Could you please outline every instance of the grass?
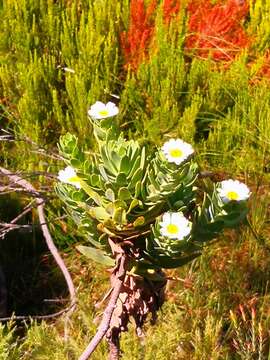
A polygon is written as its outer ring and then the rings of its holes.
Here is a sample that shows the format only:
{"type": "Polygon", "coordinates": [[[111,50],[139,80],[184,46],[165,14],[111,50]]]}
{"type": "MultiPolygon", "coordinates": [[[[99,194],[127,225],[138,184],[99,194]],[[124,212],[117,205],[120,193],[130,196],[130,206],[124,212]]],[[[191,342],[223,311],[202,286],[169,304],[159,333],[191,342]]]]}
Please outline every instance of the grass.
{"type": "MultiPolygon", "coordinates": [[[[120,34],[128,29],[129,17],[129,1],[91,0],[67,1],[35,0],[5,0],[0,3],[1,24],[0,57],[0,128],[15,135],[15,142],[1,142],[0,160],[2,165],[14,170],[30,173],[37,170],[56,173],[63,164],[45,155],[50,151],[57,152],[56,146],[59,136],[67,131],[77,134],[85,146],[92,145],[92,132],[87,116],[87,107],[97,100],[105,101],[116,100],[111,94],[119,95],[121,113],[118,120],[127,136],[134,136],[153,145],[159,145],[170,136],[178,136],[194,145],[201,168],[214,171],[216,178],[236,178],[247,182],[252,190],[249,218],[250,226],[244,226],[237,231],[225,233],[213,246],[206,248],[201,258],[186,266],[168,273],[174,280],[169,281],[166,302],[154,327],[147,325],[144,339],[137,339],[130,324],[130,332],[122,336],[123,359],[166,360],[227,360],[270,359],[269,340],[269,294],[270,242],[269,203],[270,152],[269,148],[270,122],[269,77],[260,73],[265,52],[269,47],[269,4],[259,0],[251,4],[246,30],[253,38],[251,51],[243,51],[231,64],[226,65],[186,54],[183,48],[186,31],[186,18],[183,10],[179,19],[168,26],[163,24],[160,6],[155,19],[155,40],[149,51],[149,56],[134,72],[126,69],[120,43],[120,34]],[[26,138],[45,148],[45,154],[36,151],[26,138]]],[[[81,238],[67,220],[53,220],[64,213],[54,198],[48,208],[48,215],[55,240],[63,252],[78,289],[79,305],[69,324],[62,320],[30,323],[26,325],[11,323],[1,325],[0,359],[76,359],[95,332],[96,326],[93,322],[97,312],[94,306],[108,287],[107,274],[95,265],[78,256],[73,245],[81,238]]],[[[44,289],[28,273],[31,265],[25,264],[25,273],[20,278],[23,284],[9,282],[10,291],[14,294],[13,309],[28,311],[27,305],[20,307],[20,291],[25,285],[23,299],[58,295],[54,288],[47,292],[47,286],[52,286],[51,276],[58,278],[57,271],[51,263],[46,276],[44,289]]],[[[47,252],[39,243],[39,255],[33,250],[34,243],[43,241],[29,232],[23,242],[17,239],[15,248],[1,243],[2,262],[11,274],[13,260],[19,273],[23,264],[14,259],[22,254],[36,257],[33,265],[36,274],[42,270],[38,263],[38,256],[47,252]]],[[[4,198],[0,195],[1,221],[10,221],[26,203],[26,197],[17,196],[14,207],[14,195],[4,198]]],[[[53,196],[52,181],[36,175],[33,179],[34,184],[53,196]]],[[[101,344],[92,359],[106,359],[106,344],[101,344]]],[[[30,312],[41,311],[30,301],[30,312]]],[[[22,219],[31,222],[32,217],[22,219]]]]}

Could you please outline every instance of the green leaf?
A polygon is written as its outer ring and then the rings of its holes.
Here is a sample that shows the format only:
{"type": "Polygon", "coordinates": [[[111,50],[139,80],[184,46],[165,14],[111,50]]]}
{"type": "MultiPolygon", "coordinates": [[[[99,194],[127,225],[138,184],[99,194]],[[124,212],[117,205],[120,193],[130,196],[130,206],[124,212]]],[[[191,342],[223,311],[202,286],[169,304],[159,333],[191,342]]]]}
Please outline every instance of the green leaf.
{"type": "Polygon", "coordinates": [[[135,186],[135,197],[138,198],[139,198],[139,197],[141,193],[141,183],[142,182],[138,181],[135,186]]]}
{"type": "Polygon", "coordinates": [[[109,180],[108,176],[105,169],[103,165],[100,164],[99,166],[99,170],[100,174],[105,181],[106,182],[110,181],[109,180]]]}
{"type": "Polygon", "coordinates": [[[141,226],[143,226],[145,222],[145,218],[143,216],[139,216],[133,223],[133,225],[135,228],[141,226]]]}
{"type": "Polygon", "coordinates": [[[132,209],[141,204],[141,202],[137,199],[133,199],[130,204],[129,209],[128,208],[127,214],[131,212],[132,209]]]}
{"type": "Polygon", "coordinates": [[[114,151],[112,151],[111,154],[111,160],[115,169],[116,169],[118,172],[121,166],[120,163],[121,165],[121,157],[114,151]]]}
{"type": "Polygon", "coordinates": [[[113,218],[113,220],[117,223],[121,225],[123,225],[127,224],[126,213],[125,209],[121,208],[117,208],[114,213],[113,218]]]}
{"type": "Polygon", "coordinates": [[[98,175],[96,174],[92,174],[91,177],[90,176],[92,186],[96,186],[99,185],[100,181],[100,179],[98,175]]]}
{"type": "Polygon", "coordinates": [[[80,168],[81,164],[81,161],[75,158],[71,158],[73,159],[70,159],[70,164],[73,168],[77,169],[75,168],[80,168]]]}
{"type": "Polygon", "coordinates": [[[89,213],[92,217],[96,219],[100,222],[103,222],[107,220],[111,217],[106,210],[102,207],[91,207],[89,211],[89,213]]]}
{"type": "Polygon", "coordinates": [[[120,157],[124,157],[126,154],[126,150],[124,146],[122,146],[122,148],[121,146],[118,152],[118,153],[120,157]]]}
{"type": "Polygon", "coordinates": [[[143,170],[139,168],[138,168],[136,172],[135,172],[128,185],[128,188],[131,189],[135,188],[137,182],[140,181],[141,181],[143,174],[143,170]]]}
{"type": "Polygon", "coordinates": [[[106,145],[102,146],[100,151],[101,153],[102,158],[104,165],[104,166],[111,174],[116,175],[118,173],[118,169],[114,165],[108,155],[107,152],[106,145]]]}
{"type": "Polygon", "coordinates": [[[125,186],[127,183],[127,179],[125,174],[121,172],[117,175],[116,180],[116,182],[118,186],[125,186]]]}
{"type": "Polygon", "coordinates": [[[156,174],[155,174],[151,171],[148,172],[150,183],[149,187],[152,186],[154,187],[152,188],[159,190],[160,187],[157,181],[156,180],[156,174]]]}
{"type": "Polygon", "coordinates": [[[144,169],[146,156],[145,148],[144,146],[141,150],[141,155],[140,164],[140,168],[143,170],[144,169]]]}
{"type": "Polygon", "coordinates": [[[80,179],[80,184],[82,188],[94,202],[98,205],[102,205],[102,200],[101,196],[88,185],[85,181],[81,180],[80,179]]]}
{"type": "Polygon", "coordinates": [[[205,224],[201,227],[201,231],[204,232],[204,231],[213,233],[214,234],[219,233],[223,230],[224,226],[224,222],[222,217],[220,221],[218,217],[217,221],[212,222],[205,224]]]}
{"type": "Polygon", "coordinates": [[[131,165],[130,159],[126,156],[124,156],[121,161],[120,168],[120,172],[122,172],[126,174],[126,176],[129,172],[132,164],[131,165]]]}
{"type": "Polygon", "coordinates": [[[88,258],[89,258],[98,263],[101,264],[106,267],[112,267],[115,265],[115,261],[110,257],[109,256],[104,254],[102,250],[93,248],[91,247],[80,245],[76,247],[79,252],[88,258]]]}
{"type": "Polygon", "coordinates": [[[84,195],[81,191],[78,191],[76,190],[72,192],[72,200],[78,202],[83,201],[85,197],[85,193],[84,195]]]}
{"type": "Polygon", "coordinates": [[[139,167],[140,169],[140,157],[138,156],[134,162],[133,161],[131,165],[130,163],[130,169],[131,169],[128,175],[128,179],[132,178],[134,174],[137,170],[139,167]],[[132,169],[131,167],[132,164],[132,169]]]}
{"type": "Polygon", "coordinates": [[[105,208],[107,213],[111,215],[112,216],[115,210],[115,207],[113,203],[109,203],[105,208]]]}
{"type": "Polygon", "coordinates": [[[226,227],[233,228],[238,226],[240,222],[244,220],[246,216],[248,211],[246,210],[247,211],[242,210],[242,212],[234,212],[226,216],[222,216],[222,220],[223,220],[226,227]]]}
{"type": "Polygon", "coordinates": [[[130,191],[125,187],[121,187],[119,190],[118,194],[118,198],[123,201],[128,200],[130,200],[132,196],[131,195],[130,191]]]}
{"type": "Polygon", "coordinates": [[[122,208],[126,210],[127,208],[127,204],[123,201],[119,199],[120,200],[116,200],[113,204],[115,208],[122,208]]]}

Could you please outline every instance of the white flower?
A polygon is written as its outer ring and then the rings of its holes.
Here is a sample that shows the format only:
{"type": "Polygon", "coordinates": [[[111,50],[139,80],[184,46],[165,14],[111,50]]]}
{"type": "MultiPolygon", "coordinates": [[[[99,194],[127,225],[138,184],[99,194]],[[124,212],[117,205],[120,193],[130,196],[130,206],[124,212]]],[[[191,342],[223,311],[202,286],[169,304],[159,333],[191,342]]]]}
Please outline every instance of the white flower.
{"type": "Polygon", "coordinates": [[[250,191],[248,187],[243,183],[242,183],[237,180],[236,180],[228,179],[230,180],[225,180],[220,183],[221,186],[217,189],[218,192],[224,203],[225,202],[226,203],[233,200],[238,201],[246,200],[248,199],[250,195],[250,191]]]}
{"type": "Polygon", "coordinates": [[[178,165],[180,164],[192,154],[194,153],[194,150],[191,145],[185,142],[180,139],[170,139],[169,141],[165,143],[161,149],[163,152],[168,162],[173,162],[178,165]]]}
{"type": "Polygon", "coordinates": [[[160,231],[161,235],[168,237],[168,238],[181,240],[187,236],[190,232],[192,223],[186,219],[184,215],[182,213],[176,212],[167,212],[163,215],[162,220],[163,221],[159,223],[160,227],[160,231]]]}
{"type": "Polygon", "coordinates": [[[103,119],[105,118],[114,116],[118,114],[119,110],[117,106],[113,103],[111,102],[107,102],[109,103],[105,104],[99,101],[96,102],[96,103],[92,105],[88,111],[88,115],[93,118],[96,119],[103,119]]]}
{"type": "Polygon", "coordinates": [[[71,166],[67,166],[64,170],[60,170],[58,174],[58,179],[62,182],[73,185],[77,188],[80,189],[81,187],[81,185],[78,177],[75,171],[71,166]]]}

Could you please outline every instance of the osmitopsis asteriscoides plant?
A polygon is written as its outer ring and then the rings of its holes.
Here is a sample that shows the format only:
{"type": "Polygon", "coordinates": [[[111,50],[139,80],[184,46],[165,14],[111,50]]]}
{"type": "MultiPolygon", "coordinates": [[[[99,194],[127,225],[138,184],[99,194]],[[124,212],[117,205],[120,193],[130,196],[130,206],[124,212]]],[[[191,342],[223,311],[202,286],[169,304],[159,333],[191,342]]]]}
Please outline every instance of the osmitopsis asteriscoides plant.
{"type": "Polygon", "coordinates": [[[114,103],[95,102],[88,112],[97,146],[96,151],[92,152],[79,146],[77,137],[69,133],[60,138],[59,150],[66,163],[66,168],[60,170],[56,187],[57,193],[66,206],[67,212],[77,225],[78,231],[88,243],[77,247],[80,252],[108,268],[116,269],[121,255],[125,254],[128,260],[125,264],[127,273],[121,292],[122,298],[117,318],[112,317],[110,330],[118,328],[118,336],[121,331],[126,330],[129,316],[135,317],[137,331],[141,328],[148,312],[154,314],[164,300],[164,287],[166,280],[163,269],[179,267],[191,261],[201,254],[205,244],[217,238],[225,228],[236,228],[245,218],[248,210],[247,203],[250,193],[248,187],[239,181],[230,179],[215,184],[209,180],[203,186],[193,147],[181,139],[171,138],[159,148],[148,147],[136,140],[128,139],[120,132],[114,117],[120,111],[114,103]],[[159,300],[153,302],[153,291],[159,294],[159,300]],[[150,280],[152,290],[146,290],[150,280]]]}

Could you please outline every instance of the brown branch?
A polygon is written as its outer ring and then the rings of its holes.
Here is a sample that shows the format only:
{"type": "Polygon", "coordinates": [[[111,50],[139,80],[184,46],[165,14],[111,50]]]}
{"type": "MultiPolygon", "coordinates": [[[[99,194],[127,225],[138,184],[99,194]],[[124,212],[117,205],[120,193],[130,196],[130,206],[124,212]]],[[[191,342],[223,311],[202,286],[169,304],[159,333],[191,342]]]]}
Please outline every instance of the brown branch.
{"type": "MultiPolygon", "coordinates": [[[[0,167],[0,173],[8,177],[11,182],[19,186],[36,195],[37,208],[39,219],[40,224],[46,243],[54,259],[62,272],[66,282],[69,291],[71,304],[70,303],[70,307],[52,315],[53,316],[60,315],[65,312],[70,312],[74,310],[76,305],[76,293],[74,285],[71,276],[54,243],[48,228],[45,216],[44,209],[44,200],[33,186],[29,182],[24,179],[22,179],[19,175],[15,174],[4,168],[0,167]]],[[[51,317],[49,314],[47,317],[51,317]]]]}
{"type": "Polygon", "coordinates": [[[10,221],[10,224],[14,224],[18,221],[25,215],[31,211],[32,211],[33,207],[33,206],[31,203],[27,205],[21,213],[10,221]]]}
{"type": "Polygon", "coordinates": [[[127,258],[125,254],[121,254],[119,267],[116,273],[113,288],[109,302],[103,314],[103,317],[98,329],[98,330],[93,338],[83,353],[78,360],[88,360],[91,355],[94,351],[100,342],[106,334],[109,328],[111,319],[120,293],[126,272],[126,264],[127,258]]]}
{"type": "Polygon", "coordinates": [[[67,307],[57,312],[52,313],[47,315],[27,315],[29,316],[24,315],[20,315],[16,316],[16,315],[8,317],[0,317],[0,321],[8,321],[12,320],[15,321],[38,320],[42,320],[51,319],[60,316],[64,314],[67,314],[71,312],[75,309],[75,302],[73,302],[67,307]]]}
{"type": "Polygon", "coordinates": [[[110,347],[109,360],[115,360],[119,359],[120,353],[120,333],[119,329],[114,328],[112,331],[110,338],[108,339],[109,347],[110,347]]]}
{"type": "MultiPolygon", "coordinates": [[[[24,216],[32,210],[34,206],[30,204],[26,206],[22,212],[8,223],[0,223],[0,238],[4,238],[8,232],[21,228],[28,228],[31,226],[32,229],[32,225],[19,225],[15,223],[18,221],[24,216]],[[2,231],[1,227],[4,228],[2,231]]],[[[1,192],[1,188],[0,190],[1,192]]]]}

